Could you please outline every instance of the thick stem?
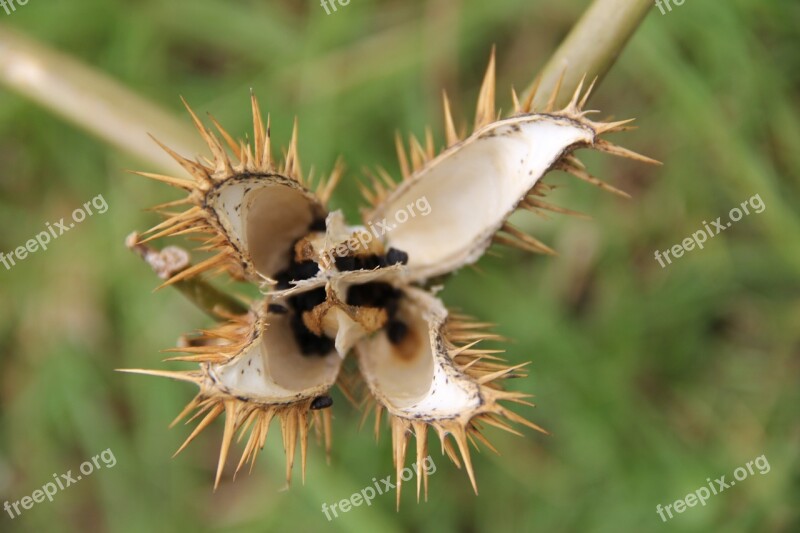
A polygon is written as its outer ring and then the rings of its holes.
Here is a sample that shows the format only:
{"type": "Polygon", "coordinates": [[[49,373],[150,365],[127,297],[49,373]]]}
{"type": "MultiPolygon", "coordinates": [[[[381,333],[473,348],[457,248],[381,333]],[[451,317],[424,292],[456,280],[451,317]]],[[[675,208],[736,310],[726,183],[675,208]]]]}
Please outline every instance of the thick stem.
{"type": "MultiPolygon", "coordinates": [[[[601,79],[607,73],[652,6],[652,0],[595,0],[587,10],[542,70],[539,76],[540,82],[539,89],[534,100],[534,107],[540,109],[545,106],[560,77],[564,75],[563,84],[556,105],[562,106],[568,103],[570,97],[584,75],[589,81],[597,77],[601,79]]],[[[535,82],[528,87],[527,94],[535,87],[535,82]]]]}
{"type": "Polygon", "coordinates": [[[102,140],[146,161],[150,161],[169,171],[180,172],[180,166],[158,147],[147,134],[151,133],[180,153],[189,154],[198,152],[198,143],[190,128],[163,109],[141,97],[118,82],[96,70],[40,43],[4,25],[0,25],[0,83],[92,133],[102,140]]]}

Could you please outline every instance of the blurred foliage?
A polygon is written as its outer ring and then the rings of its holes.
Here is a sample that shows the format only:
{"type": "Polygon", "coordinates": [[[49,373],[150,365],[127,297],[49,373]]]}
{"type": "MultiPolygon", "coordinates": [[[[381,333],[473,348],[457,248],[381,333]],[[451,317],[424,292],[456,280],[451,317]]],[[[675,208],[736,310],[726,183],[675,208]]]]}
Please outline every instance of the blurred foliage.
{"type": "MultiPolygon", "coordinates": [[[[188,431],[165,427],[195,392],[188,385],[112,372],[120,367],[164,367],[159,350],[173,345],[178,335],[209,322],[175,291],[151,292],[159,281],[123,246],[124,236],[155,221],[141,208],[175,197],[166,188],[122,172],[142,165],[4,89],[0,94],[0,251],[9,251],[101,192],[111,207],[8,271],[0,267],[0,501],[19,499],[109,447],[118,465],[95,473],[12,521],[3,511],[1,531],[386,531],[799,531],[800,392],[800,118],[797,111],[800,92],[800,4],[791,0],[731,0],[724,2],[687,2],[665,16],[654,10],[592,100],[593,107],[620,118],[638,117],[639,130],[616,135],[620,143],[666,162],[662,169],[586,153],[589,170],[635,195],[627,202],[559,174],[547,179],[560,185],[551,200],[592,215],[591,221],[554,215],[548,222],[526,215],[517,220],[559,251],[560,257],[529,257],[505,249],[451,278],[443,296],[448,304],[500,325],[512,361],[532,360],[531,376],[511,385],[537,395],[538,409],[519,409],[553,435],[489,433],[502,455],[485,452],[475,458],[480,496],[473,495],[466,477],[435,450],[429,502],[416,504],[412,490],[405,490],[400,513],[388,495],[328,522],[320,510],[392,472],[388,427],[377,445],[369,430],[358,431],[359,413],[336,391],[332,464],[318,446],[310,446],[308,480],[283,491],[283,454],[276,427],[254,472],[211,491],[222,424],[218,423],[176,459],[169,459],[188,431]],[[653,257],[756,193],[768,206],[662,270],[653,257]],[[772,467],[664,524],[654,511],[764,453],[772,467]]],[[[449,89],[455,110],[468,122],[492,43],[498,46],[498,85],[504,109],[510,105],[507,88],[526,86],[589,2],[582,0],[430,0],[423,2],[358,0],[328,16],[317,2],[94,0],[33,2],[1,20],[119,79],[139,93],[181,114],[179,94],[242,136],[249,129],[248,91],[252,87],[271,114],[275,139],[285,145],[294,115],[299,115],[302,160],[323,171],[341,152],[351,171],[333,201],[354,218],[359,204],[356,182],[363,166],[397,169],[393,149],[394,130],[419,134],[429,122],[442,140],[440,90],[449,89]]]]}

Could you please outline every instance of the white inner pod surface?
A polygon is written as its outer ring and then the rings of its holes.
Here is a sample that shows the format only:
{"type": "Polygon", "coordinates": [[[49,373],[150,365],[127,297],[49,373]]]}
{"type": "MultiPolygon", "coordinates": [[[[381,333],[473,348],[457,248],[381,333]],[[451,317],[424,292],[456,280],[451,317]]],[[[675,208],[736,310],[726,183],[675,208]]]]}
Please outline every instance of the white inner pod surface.
{"type": "Polygon", "coordinates": [[[463,141],[447,149],[401,184],[370,216],[369,222],[376,223],[385,219],[393,229],[386,236],[387,245],[407,252],[409,256],[408,266],[414,279],[424,279],[451,271],[476,261],[491,243],[491,239],[533,187],[565,153],[578,146],[593,144],[596,134],[588,127],[568,118],[543,114],[529,114],[499,121],[485,126],[463,141]],[[409,216],[410,207],[423,197],[431,207],[427,216],[409,216]]]}
{"type": "Polygon", "coordinates": [[[483,404],[479,385],[457,369],[445,346],[442,330],[447,314],[441,302],[433,296],[418,289],[407,289],[406,293],[411,296],[401,303],[398,318],[404,321],[408,327],[408,332],[402,342],[393,345],[383,330],[370,338],[362,340],[356,346],[362,372],[373,395],[394,415],[412,419],[428,420],[461,417],[472,413],[483,404]]]}
{"type": "Polygon", "coordinates": [[[334,350],[323,356],[314,356],[303,355],[299,350],[289,323],[289,315],[285,314],[268,314],[269,324],[263,327],[259,336],[229,362],[219,365],[212,365],[208,371],[213,381],[228,394],[266,403],[286,403],[316,396],[326,391],[335,383],[342,360],[334,350]]]}
{"type": "Polygon", "coordinates": [[[243,175],[225,182],[209,193],[206,205],[214,211],[220,224],[228,235],[232,243],[259,274],[270,277],[288,266],[294,242],[308,233],[311,223],[318,218],[324,218],[326,212],[313,196],[294,180],[275,174],[243,175]]]}

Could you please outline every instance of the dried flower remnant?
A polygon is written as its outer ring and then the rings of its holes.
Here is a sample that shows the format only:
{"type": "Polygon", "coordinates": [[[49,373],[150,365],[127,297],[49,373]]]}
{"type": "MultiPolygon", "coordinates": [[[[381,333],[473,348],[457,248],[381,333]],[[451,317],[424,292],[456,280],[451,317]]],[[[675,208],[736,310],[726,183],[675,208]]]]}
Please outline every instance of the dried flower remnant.
{"type": "MultiPolygon", "coordinates": [[[[221,272],[262,286],[264,296],[243,315],[227,314],[216,329],[203,331],[192,346],[173,350],[185,353],[172,359],[200,365],[186,372],[128,370],[195,383],[201,390],[175,422],[195,412],[190,420],[200,420],[181,450],[223,412],[226,418],[216,481],[218,486],[234,436],[248,436],[236,472],[263,447],[271,421],[279,419],[287,458],[286,478],[289,483],[298,439],[304,476],[309,428],[313,426],[331,449],[331,387],[338,383],[349,397],[356,393],[353,376],[342,375],[343,358],[355,355],[368,411],[374,408],[376,435],[385,411],[392,433],[398,504],[408,442],[414,435],[416,462],[428,456],[429,427],[438,436],[443,450],[459,468],[463,464],[475,492],[477,488],[468,443],[494,449],[482,432],[489,425],[517,434],[510,422],[545,431],[508,408],[509,403],[529,405],[527,394],[503,390],[503,380],[523,375],[523,365],[510,365],[498,356],[503,351],[484,348],[483,342],[500,340],[488,324],[449,311],[426,284],[478,260],[494,242],[544,254],[553,250],[507,222],[515,210],[571,212],[543,201],[550,188],[542,181],[551,169],[565,170],[580,179],[617,194],[625,194],[591,175],[573,153],[582,147],[650,163],[655,161],[607,142],[602,135],[626,129],[627,121],[606,123],[589,120],[583,108],[591,92],[580,85],[565,109],[555,109],[557,87],[544,110],[532,110],[533,93],[522,103],[512,91],[514,110],[510,116],[500,117],[495,105],[495,62],[493,53],[480,93],[473,132],[464,137],[457,135],[448,100],[444,97],[446,147],[437,155],[430,133],[424,143],[412,136],[408,144],[396,139],[402,177],[398,182],[381,169],[362,190],[369,204],[362,226],[347,226],[341,213],[325,207],[344,170],[339,163],[328,178],[315,182],[302,172],[298,155],[296,124],[284,161],[272,158],[269,122],[265,128],[256,97],[251,98],[254,128],[252,142],[237,141],[214,120],[215,134],[188,110],[214,157],[192,161],[165,148],[192,178],[140,173],[188,192],[185,198],[156,207],[167,219],[148,231],[149,239],[198,233],[204,239],[200,250],[214,252],[212,257],[173,275],[163,285],[209,272],[221,272]],[[392,216],[424,196],[430,216],[414,218],[349,253],[336,253],[343,243],[355,241],[367,226],[392,216]],[[169,211],[177,206],[187,206],[181,213],[169,211]]],[[[417,478],[417,498],[428,483],[424,473],[417,478]]]]}

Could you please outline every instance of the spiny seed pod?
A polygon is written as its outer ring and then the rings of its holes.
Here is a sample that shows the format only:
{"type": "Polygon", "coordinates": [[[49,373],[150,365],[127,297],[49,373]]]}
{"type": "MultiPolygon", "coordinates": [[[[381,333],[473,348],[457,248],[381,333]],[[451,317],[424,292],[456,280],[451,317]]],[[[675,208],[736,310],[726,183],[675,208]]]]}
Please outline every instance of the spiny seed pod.
{"type": "Polygon", "coordinates": [[[310,189],[310,179],[303,176],[297,149],[297,121],[294,126],[290,147],[282,164],[276,164],[271,155],[271,135],[269,117],[265,128],[256,98],[251,96],[254,127],[253,144],[238,143],[213,119],[214,124],[230,150],[230,156],[216,135],[206,128],[184,100],[196,127],[212,152],[213,160],[190,160],[161,145],[192,176],[193,180],[142,172],[136,173],[188,191],[186,198],[157,206],[152,209],[168,215],[167,219],[145,233],[148,237],[143,243],[163,237],[196,234],[207,238],[200,250],[217,252],[214,256],[169,279],[165,286],[212,269],[225,270],[235,277],[252,281],[268,280],[288,266],[291,249],[297,240],[323,225],[328,211],[324,208],[344,169],[339,165],[327,180],[320,181],[314,194],[310,189]],[[169,213],[164,210],[183,205],[192,206],[180,213],[169,213]]]}
{"type": "Polygon", "coordinates": [[[560,169],[611,192],[627,197],[625,193],[589,175],[584,166],[573,154],[576,149],[589,148],[647,162],[655,161],[614,145],[600,138],[603,134],[623,130],[631,120],[608,123],[590,121],[583,109],[592,89],[582,92],[583,81],[566,108],[557,111],[553,107],[557,90],[542,113],[533,111],[531,105],[535,92],[522,105],[514,94],[514,111],[511,117],[498,120],[495,105],[495,63],[492,55],[480,94],[473,133],[464,139],[457,134],[446,93],[444,97],[446,148],[439,155],[434,154],[432,137],[428,136],[425,149],[415,137],[410,138],[410,161],[401,138],[396,139],[403,180],[398,184],[383,171],[381,180],[373,179],[373,191],[365,189],[365,195],[374,208],[364,217],[367,224],[375,224],[381,221],[399,221],[386,236],[386,245],[407,252],[410,278],[417,281],[448,273],[478,260],[492,243],[496,242],[535,252],[554,254],[549,247],[511,225],[507,220],[517,209],[567,211],[541,201],[549,188],[541,181],[550,170],[560,169]],[[426,216],[414,216],[407,213],[421,197],[426,200],[426,216]]]}
{"type": "MultiPolygon", "coordinates": [[[[167,220],[152,229],[150,239],[196,232],[207,236],[203,248],[217,255],[172,276],[165,285],[215,269],[260,285],[265,295],[244,315],[228,315],[218,328],[201,332],[191,346],[174,349],[188,354],[172,359],[197,364],[200,369],[182,372],[130,370],[195,383],[201,390],[177,419],[197,410],[193,418],[203,417],[181,450],[223,412],[226,418],[215,488],[219,483],[234,434],[249,435],[237,471],[263,447],[272,418],[279,418],[287,457],[286,480],[290,482],[296,444],[299,439],[304,473],[309,425],[313,422],[330,450],[331,388],[337,382],[349,398],[356,391],[349,376],[340,374],[344,357],[355,354],[368,405],[375,407],[377,436],[384,411],[388,413],[392,432],[398,503],[409,436],[415,435],[417,462],[427,455],[429,427],[437,433],[444,451],[459,467],[463,463],[475,492],[477,488],[467,443],[493,448],[482,432],[487,424],[516,434],[509,421],[545,431],[509,409],[505,402],[529,405],[527,394],[502,390],[503,379],[521,376],[522,365],[510,365],[498,356],[502,351],[482,348],[482,342],[502,340],[488,331],[489,325],[451,312],[423,283],[477,261],[493,242],[550,254],[551,248],[507,223],[516,210],[571,212],[542,201],[549,188],[543,181],[550,170],[561,169],[613,193],[625,194],[588,174],[573,152],[584,147],[645,162],[655,161],[602,140],[604,134],[625,129],[629,121],[605,123],[589,120],[583,108],[589,96],[581,83],[565,109],[554,109],[559,87],[541,112],[531,108],[535,91],[521,104],[512,90],[514,113],[502,119],[495,108],[495,64],[493,52],[479,97],[474,130],[469,136],[457,135],[448,100],[444,96],[446,147],[437,156],[430,133],[424,145],[411,136],[409,156],[401,140],[396,142],[403,180],[397,183],[382,169],[362,190],[370,205],[361,226],[347,226],[341,212],[329,212],[326,205],[342,172],[341,164],[312,190],[310,178],[303,178],[297,155],[297,123],[284,163],[276,164],[270,154],[270,131],[263,124],[257,102],[253,96],[254,144],[237,142],[214,121],[229,150],[188,110],[214,157],[192,161],[165,148],[191,175],[191,179],[141,173],[187,191],[187,198],[157,207],[160,212],[177,205],[191,205],[184,213],[167,213],[167,220]],[[398,215],[423,199],[427,204],[425,216],[398,215]]],[[[417,499],[424,484],[427,498],[427,476],[420,475],[417,484],[417,499]]]]}

